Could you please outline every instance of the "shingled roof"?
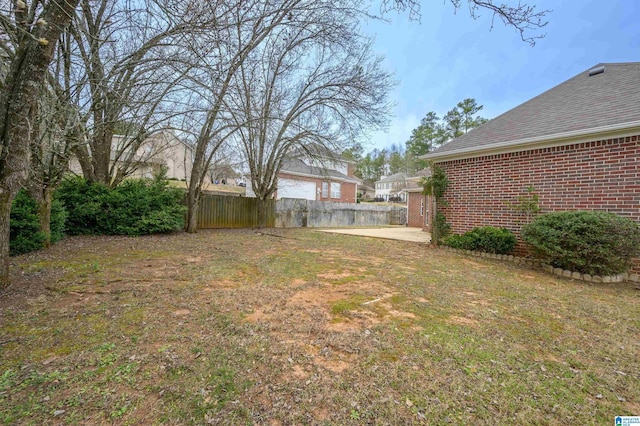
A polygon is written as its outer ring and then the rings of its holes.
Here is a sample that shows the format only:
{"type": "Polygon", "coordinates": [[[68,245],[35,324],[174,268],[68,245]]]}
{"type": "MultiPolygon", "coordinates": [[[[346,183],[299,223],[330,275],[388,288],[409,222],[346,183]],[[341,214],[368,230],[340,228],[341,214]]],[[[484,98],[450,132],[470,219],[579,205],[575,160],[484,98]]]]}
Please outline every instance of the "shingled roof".
{"type": "Polygon", "coordinates": [[[545,141],[565,141],[581,136],[592,134],[602,134],[640,127],[640,62],[633,63],[609,63],[599,64],[493,119],[446,144],[421,158],[462,158],[492,151],[525,149],[545,141]]]}
{"type": "Polygon", "coordinates": [[[383,177],[375,183],[377,183],[394,182],[406,180],[407,176],[405,173],[399,172],[401,173],[397,173],[387,176],[383,177]]]}
{"type": "Polygon", "coordinates": [[[348,176],[334,169],[317,167],[306,164],[301,158],[288,158],[284,160],[281,170],[281,173],[288,173],[296,175],[326,179],[355,183],[359,183],[362,181],[357,178],[348,176]]]}

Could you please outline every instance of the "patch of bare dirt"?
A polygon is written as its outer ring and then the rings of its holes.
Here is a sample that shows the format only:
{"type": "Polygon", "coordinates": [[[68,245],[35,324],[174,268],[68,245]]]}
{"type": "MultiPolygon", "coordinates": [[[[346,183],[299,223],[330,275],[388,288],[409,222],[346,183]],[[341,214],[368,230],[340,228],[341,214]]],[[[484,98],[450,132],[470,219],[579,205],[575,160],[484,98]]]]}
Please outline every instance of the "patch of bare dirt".
{"type": "Polygon", "coordinates": [[[352,277],[353,275],[352,273],[348,272],[337,273],[335,272],[327,272],[329,273],[318,274],[317,277],[320,278],[328,280],[337,280],[345,278],[352,277]]]}
{"type": "Polygon", "coordinates": [[[339,360],[325,360],[321,358],[316,359],[316,363],[326,369],[335,373],[342,373],[348,369],[351,365],[351,363],[345,361],[339,360]]]}
{"type": "Polygon", "coordinates": [[[342,318],[338,321],[332,321],[326,324],[326,329],[330,331],[343,333],[358,332],[372,327],[382,322],[382,319],[372,312],[368,311],[352,311],[347,318],[342,318]]]}
{"type": "Polygon", "coordinates": [[[297,379],[305,379],[310,376],[309,372],[305,371],[304,367],[298,364],[295,364],[292,369],[291,376],[292,376],[297,379]]]}
{"type": "MultiPolygon", "coordinates": [[[[247,315],[246,319],[251,323],[277,321],[292,311],[296,312],[299,322],[308,319],[307,314],[312,311],[319,312],[325,319],[325,323],[331,320],[332,316],[330,312],[331,304],[340,300],[347,299],[354,294],[388,294],[388,290],[382,283],[375,281],[367,282],[352,282],[337,286],[329,284],[317,284],[307,288],[294,291],[287,299],[276,304],[266,304],[255,309],[251,314],[247,315]]],[[[341,276],[341,274],[329,272],[324,276],[341,276]]],[[[361,327],[366,326],[365,321],[361,321],[361,327]]],[[[300,282],[301,286],[306,283],[300,282]]]]}
{"type": "MultiPolygon", "coordinates": [[[[377,311],[388,311],[385,318],[389,319],[401,317],[408,318],[416,318],[413,314],[395,310],[391,304],[382,302],[394,295],[382,282],[372,280],[366,282],[356,281],[337,286],[326,283],[309,284],[302,280],[294,281],[298,286],[289,289],[289,295],[284,299],[256,307],[245,318],[249,323],[266,325],[272,339],[289,348],[287,351],[300,354],[308,361],[306,366],[295,364],[283,374],[283,379],[303,380],[311,373],[310,368],[340,374],[348,370],[359,357],[358,353],[340,346],[332,346],[330,342],[340,342],[344,339],[344,345],[348,345],[351,336],[358,335],[385,320],[378,315],[377,311]],[[378,305],[375,312],[367,309],[368,305],[350,311],[345,315],[335,316],[331,311],[332,304],[362,294],[370,294],[369,306],[378,305]]],[[[321,276],[325,278],[351,276],[329,270],[321,276]]]]}
{"type": "Polygon", "coordinates": [[[449,318],[449,322],[460,325],[462,325],[474,327],[478,325],[477,321],[471,318],[467,317],[456,316],[452,316],[449,318]]]}
{"type": "Polygon", "coordinates": [[[403,318],[416,319],[417,317],[415,314],[408,312],[401,311],[393,309],[388,309],[387,312],[391,317],[403,318]]]}

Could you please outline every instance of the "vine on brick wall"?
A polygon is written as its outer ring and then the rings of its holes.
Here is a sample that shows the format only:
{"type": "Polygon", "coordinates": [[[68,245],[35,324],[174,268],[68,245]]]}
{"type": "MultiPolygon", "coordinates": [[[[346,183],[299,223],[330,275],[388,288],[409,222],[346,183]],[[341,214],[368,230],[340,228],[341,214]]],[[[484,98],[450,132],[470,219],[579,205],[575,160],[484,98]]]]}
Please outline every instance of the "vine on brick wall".
{"type": "Polygon", "coordinates": [[[431,162],[429,166],[431,170],[431,176],[422,178],[420,183],[423,187],[423,194],[430,196],[435,200],[432,232],[432,240],[437,246],[450,232],[450,225],[446,223],[446,218],[444,214],[436,209],[439,206],[446,206],[446,201],[444,195],[449,183],[447,176],[443,168],[431,162]]]}
{"type": "Polygon", "coordinates": [[[517,203],[506,203],[512,210],[524,214],[526,218],[526,223],[530,223],[537,214],[541,212],[541,208],[539,206],[539,196],[535,192],[535,188],[531,186],[526,187],[527,195],[521,195],[517,197],[517,203]]]}

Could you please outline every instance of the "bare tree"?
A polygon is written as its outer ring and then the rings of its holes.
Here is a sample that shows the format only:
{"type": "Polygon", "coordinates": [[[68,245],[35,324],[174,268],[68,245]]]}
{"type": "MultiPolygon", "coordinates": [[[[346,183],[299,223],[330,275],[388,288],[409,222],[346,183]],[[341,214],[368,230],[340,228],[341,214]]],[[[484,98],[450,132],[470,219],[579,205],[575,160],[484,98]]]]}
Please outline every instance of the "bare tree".
{"type": "Polygon", "coordinates": [[[43,87],[44,76],[53,56],[58,38],[70,21],[79,0],[49,1],[34,1],[16,0],[11,2],[5,1],[0,2],[0,46],[3,62],[10,64],[6,69],[0,90],[0,289],[9,285],[9,254],[10,214],[12,202],[15,196],[27,180],[30,160],[30,142],[37,130],[38,98],[43,87]]]}
{"type": "Polygon", "coordinates": [[[238,156],[233,148],[230,144],[225,144],[220,146],[211,160],[208,170],[209,177],[212,183],[217,181],[221,183],[224,179],[234,179],[241,176],[238,170],[242,170],[243,163],[242,159],[238,156]]]}
{"type": "Polygon", "coordinates": [[[76,88],[72,83],[70,61],[70,38],[68,32],[61,34],[56,53],[47,73],[44,86],[38,101],[39,111],[37,123],[37,135],[31,142],[31,167],[26,188],[30,195],[36,202],[38,206],[40,230],[45,236],[44,247],[50,246],[51,234],[50,223],[53,194],[69,170],[69,162],[72,150],[80,144],[84,139],[85,134],[79,109],[73,101],[73,95],[76,88]]]}
{"type": "Polygon", "coordinates": [[[172,44],[202,24],[191,9],[177,6],[169,0],[148,0],[136,3],[108,0],[80,0],[81,7],[75,17],[69,32],[72,41],[66,54],[72,56],[65,63],[72,68],[69,74],[74,78],[76,96],[75,101],[82,112],[81,118],[87,133],[87,144],[78,145],[74,150],[84,174],[89,181],[115,186],[135,171],[139,164],[156,155],[158,149],[143,151],[139,149],[151,131],[165,123],[176,112],[167,101],[179,80],[190,70],[188,66],[175,67],[175,62],[183,60],[180,53],[172,44]],[[121,137],[114,139],[116,132],[121,137]]]}
{"type": "Polygon", "coordinates": [[[392,83],[390,75],[380,68],[381,59],[372,55],[369,41],[358,33],[357,22],[361,15],[358,1],[346,1],[316,4],[295,16],[289,25],[278,28],[271,32],[263,45],[253,51],[249,59],[243,62],[233,79],[233,95],[226,106],[239,130],[234,136],[246,160],[250,172],[252,188],[259,200],[259,224],[265,226],[265,203],[277,190],[277,176],[287,155],[295,150],[315,159],[343,151],[356,142],[358,136],[369,129],[379,128],[386,124],[389,106],[386,98],[392,83]]]}
{"type": "MultiPolygon", "coordinates": [[[[47,84],[43,89],[38,101],[39,107],[39,114],[37,123],[37,131],[34,138],[31,142],[31,167],[26,188],[29,194],[36,202],[38,206],[40,229],[45,236],[44,247],[50,246],[51,235],[50,224],[53,195],[68,170],[70,150],[79,143],[79,133],[78,112],[70,106],[59,86],[54,86],[47,84]]],[[[48,79],[50,83],[53,79],[48,79]]]]}
{"type": "Polygon", "coordinates": [[[234,95],[229,90],[235,75],[253,51],[263,44],[271,32],[278,28],[287,26],[306,10],[313,7],[314,2],[310,0],[238,0],[234,2],[227,1],[217,5],[217,9],[209,8],[216,16],[216,26],[206,34],[200,34],[187,45],[188,51],[196,60],[198,65],[197,70],[186,82],[190,87],[189,102],[196,106],[187,115],[190,129],[196,129],[193,133],[195,149],[193,168],[187,195],[187,204],[188,208],[186,228],[187,232],[196,232],[197,220],[197,212],[203,184],[212,159],[219,147],[239,130],[239,124],[230,119],[228,107],[229,97],[234,95]]]}

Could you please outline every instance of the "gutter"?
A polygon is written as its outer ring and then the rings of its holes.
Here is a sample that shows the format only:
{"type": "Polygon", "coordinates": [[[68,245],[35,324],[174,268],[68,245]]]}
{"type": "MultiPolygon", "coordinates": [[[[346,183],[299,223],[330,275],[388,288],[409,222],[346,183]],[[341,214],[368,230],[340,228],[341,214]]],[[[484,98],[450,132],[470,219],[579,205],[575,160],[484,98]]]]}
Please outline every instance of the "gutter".
{"type": "Polygon", "coordinates": [[[445,161],[469,158],[543,148],[568,145],[587,142],[604,139],[628,137],[640,134],[640,121],[634,121],[625,123],[567,132],[508,141],[496,143],[484,146],[463,148],[450,151],[430,153],[419,157],[421,159],[433,159],[438,161],[445,161]]]}
{"type": "Polygon", "coordinates": [[[282,170],[278,173],[293,175],[294,176],[307,177],[315,179],[319,179],[323,180],[332,181],[354,183],[358,184],[360,181],[348,178],[348,177],[345,178],[336,176],[324,175],[316,175],[299,172],[288,171],[286,170],[282,170]]]}
{"type": "Polygon", "coordinates": [[[421,188],[405,188],[401,190],[408,193],[415,193],[420,192],[420,193],[425,189],[421,188]]]}

